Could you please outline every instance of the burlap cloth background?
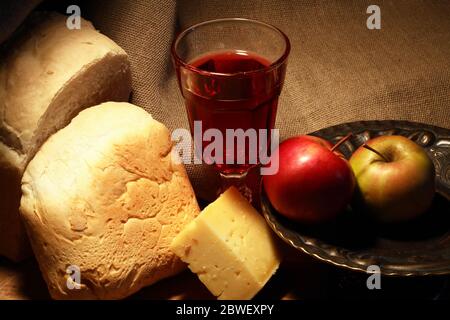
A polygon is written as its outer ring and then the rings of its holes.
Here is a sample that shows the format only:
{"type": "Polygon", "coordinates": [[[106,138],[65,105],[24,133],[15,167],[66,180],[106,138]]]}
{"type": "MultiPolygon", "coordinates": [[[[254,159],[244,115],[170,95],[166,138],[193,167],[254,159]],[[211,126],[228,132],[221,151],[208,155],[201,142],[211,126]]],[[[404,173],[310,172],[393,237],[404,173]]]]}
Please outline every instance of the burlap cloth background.
{"type": "MultiPolygon", "coordinates": [[[[91,20],[99,30],[113,39],[128,52],[132,64],[134,89],[132,102],[143,107],[171,129],[188,126],[183,101],[178,89],[170,57],[170,46],[174,36],[180,29],[201,21],[222,17],[245,17],[257,19],[276,25],[289,35],[292,45],[285,85],[280,101],[276,127],[280,128],[282,138],[297,134],[305,133],[346,121],[381,119],[403,119],[422,122],[450,128],[450,1],[375,1],[381,7],[381,30],[368,30],[366,26],[367,8],[374,1],[252,0],[102,0],[80,2],[82,15],[91,20]]],[[[187,167],[198,196],[207,197],[207,190],[213,190],[211,176],[205,168],[187,167]]],[[[58,2],[57,6],[63,10],[68,5],[58,2]]]]}

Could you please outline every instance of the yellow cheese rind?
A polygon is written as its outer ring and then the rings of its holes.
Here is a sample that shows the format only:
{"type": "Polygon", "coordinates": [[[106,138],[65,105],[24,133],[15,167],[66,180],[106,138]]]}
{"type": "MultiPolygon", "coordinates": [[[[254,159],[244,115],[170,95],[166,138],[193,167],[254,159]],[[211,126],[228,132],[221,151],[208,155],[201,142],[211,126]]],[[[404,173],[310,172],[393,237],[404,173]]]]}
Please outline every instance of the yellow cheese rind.
{"type": "Polygon", "coordinates": [[[281,258],[273,234],[263,218],[233,186],[225,192],[214,202],[205,208],[200,215],[185,228],[173,241],[171,245],[172,251],[188,264],[191,271],[197,274],[199,278],[211,292],[221,300],[236,299],[251,299],[266,283],[278,268],[281,258]]]}

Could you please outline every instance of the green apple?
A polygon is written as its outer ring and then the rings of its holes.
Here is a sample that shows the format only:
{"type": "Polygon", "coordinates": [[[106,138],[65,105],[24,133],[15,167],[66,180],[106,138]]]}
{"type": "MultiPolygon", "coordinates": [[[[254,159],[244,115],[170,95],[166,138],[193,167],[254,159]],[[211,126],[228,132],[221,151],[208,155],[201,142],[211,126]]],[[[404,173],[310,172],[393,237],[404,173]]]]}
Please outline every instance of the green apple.
{"type": "Polygon", "coordinates": [[[381,136],[370,140],[355,151],[349,160],[357,181],[356,202],[363,205],[366,210],[377,220],[384,223],[402,222],[415,218],[427,210],[431,205],[435,191],[434,181],[435,171],[433,164],[424,149],[408,138],[401,136],[381,136]]]}

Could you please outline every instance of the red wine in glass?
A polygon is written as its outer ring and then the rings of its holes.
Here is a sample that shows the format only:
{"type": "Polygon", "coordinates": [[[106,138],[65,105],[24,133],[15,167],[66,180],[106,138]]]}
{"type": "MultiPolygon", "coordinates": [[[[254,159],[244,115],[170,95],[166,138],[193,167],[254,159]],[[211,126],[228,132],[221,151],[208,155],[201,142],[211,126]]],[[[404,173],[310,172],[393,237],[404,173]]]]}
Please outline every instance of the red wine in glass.
{"type": "Polygon", "coordinates": [[[220,173],[221,183],[220,193],[231,186],[237,187],[251,202],[259,188],[250,188],[250,179],[246,179],[250,168],[266,161],[270,148],[270,137],[274,126],[277,109],[278,97],[282,89],[290,48],[289,38],[276,27],[260,21],[241,18],[223,18],[198,23],[180,32],[174,40],[171,51],[180,89],[185,101],[189,122],[194,139],[196,155],[194,163],[199,165],[198,159],[202,159],[203,163],[210,164],[220,173]],[[218,143],[214,140],[218,136],[222,140],[218,143]],[[197,128],[201,122],[201,132],[197,128]]]}
{"type": "MultiPolygon", "coordinates": [[[[201,77],[196,77],[190,85],[190,90],[185,92],[185,99],[191,130],[194,121],[202,121],[202,133],[208,129],[213,128],[220,130],[224,138],[223,143],[223,163],[213,163],[217,170],[224,174],[241,174],[248,171],[251,167],[257,165],[250,160],[250,152],[256,152],[256,162],[259,163],[259,151],[262,144],[266,146],[270,143],[270,134],[265,136],[266,141],[261,141],[257,133],[259,129],[273,129],[276,116],[278,97],[281,86],[270,86],[269,80],[274,77],[257,71],[269,68],[270,62],[263,57],[256,54],[240,50],[229,50],[231,51],[214,52],[204,55],[190,62],[190,64],[200,70],[212,73],[227,74],[248,73],[234,81],[230,81],[229,76],[201,77]],[[245,131],[249,129],[255,129],[256,135],[256,145],[252,147],[250,139],[245,139],[245,144],[239,146],[236,140],[230,147],[225,138],[227,129],[241,129],[245,131]],[[245,159],[244,163],[238,163],[239,156],[245,159]],[[233,159],[232,163],[227,163],[226,159],[233,159]]],[[[211,141],[203,141],[203,150],[211,141]]],[[[203,159],[208,163],[214,162],[209,159],[203,159]]]]}

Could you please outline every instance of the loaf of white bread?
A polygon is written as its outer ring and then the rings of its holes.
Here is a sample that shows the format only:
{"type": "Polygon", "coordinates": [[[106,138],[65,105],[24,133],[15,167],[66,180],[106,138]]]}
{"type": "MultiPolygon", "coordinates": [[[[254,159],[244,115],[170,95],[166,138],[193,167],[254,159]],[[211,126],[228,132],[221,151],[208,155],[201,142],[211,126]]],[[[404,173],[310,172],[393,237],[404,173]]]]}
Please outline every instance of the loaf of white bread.
{"type": "Polygon", "coordinates": [[[199,214],[199,209],[195,196],[183,165],[173,161],[171,136],[167,128],[153,118],[143,109],[128,103],[107,102],[84,110],[67,126],[50,137],[30,162],[23,176],[22,187],[21,213],[37,260],[52,297],[58,299],[113,299],[126,297],[143,287],[180,271],[186,267],[169,249],[171,242],[180,231],[199,214]],[[69,271],[80,270],[81,284],[79,289],[70,289],[74,277],[69,277],[69,271]]]}
{"type": "Polygon", "coordinates": [[[30,252],[27,239],[22,225],[19,219],[20,182],[25,167],[45,140],[52,134],[67,124],[81,109],[107,101],[127,101],[131,90],[131,80],[130,67],[126,52],[110,39],[96,31],[90,22],[82,19],[80,29],[69,30],[66,25],[67,17],[56,13],[36,13],[31,15],[24,24],[4,46],[0,58],[0,254],[17,261],[22,259],[30,252]]]}

